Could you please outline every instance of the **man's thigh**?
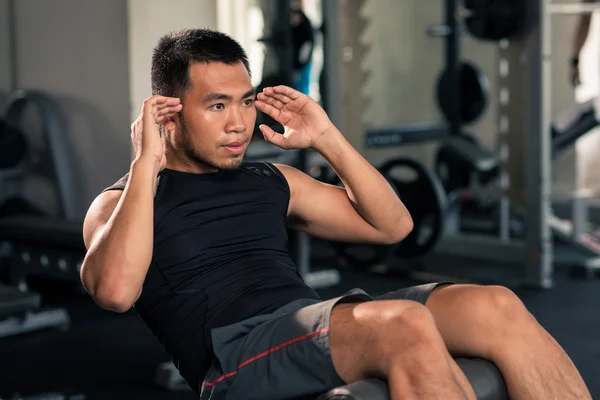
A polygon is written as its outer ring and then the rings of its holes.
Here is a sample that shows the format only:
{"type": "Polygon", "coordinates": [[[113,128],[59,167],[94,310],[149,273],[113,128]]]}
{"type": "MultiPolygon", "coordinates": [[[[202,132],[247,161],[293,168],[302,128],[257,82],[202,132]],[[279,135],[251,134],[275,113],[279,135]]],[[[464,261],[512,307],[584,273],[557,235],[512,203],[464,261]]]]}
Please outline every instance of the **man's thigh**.
{"type": "Polygon", "coordinates": [[[376,297],[372,297],[358,288],[334,299],[313,303],[296,303],[277,311],[270,315],[265,315],[213,330],[212,338],[214,351],[216,357],[202,384],[201,399],[219,400],[224,399],[277,399],[313,397],[345,383],[334,369],[329,342],[329,331],[331,311],[338,303],[351,303],[376,300],[411,300],[425,304],[429,296],[436,288],[450,283],[442,282],[405,288],[376,297]]]}
{"type": "Polygon", "coordinates": [[[256,327],[252,319],[236,324],[213,330],[213,345],[216,358],[202,385],[201,392],[201,399],[240,399],[280,399],[314,397],[344,383],[337,374],[333,365],[329,345],[329,324],[331,311],[335,305],[341,301],[361,301],[370,300],[365,296],[355,296],[349,295],[299,307],[290,312],[277,312],[273,315],[258,317],[256,327]]]}

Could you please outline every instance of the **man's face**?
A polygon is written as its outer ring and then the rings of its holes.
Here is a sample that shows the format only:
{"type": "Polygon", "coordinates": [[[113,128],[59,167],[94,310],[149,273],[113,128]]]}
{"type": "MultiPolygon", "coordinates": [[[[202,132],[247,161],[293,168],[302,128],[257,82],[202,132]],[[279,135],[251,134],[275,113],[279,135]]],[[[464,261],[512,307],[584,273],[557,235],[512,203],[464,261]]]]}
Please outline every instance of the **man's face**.
{"type": "Polygon", "coordinates": [[[200,170],[230,170],[238,168],[242,162],[244,154],[252,136],[256,119],[256,110],[254,104],[255,94],[249,74],[243,64],[229,65],[221,63],[195,63],[190,66],[189,73],[192,88],[186,91],[182,98],[183,108],[175,122],[175,129],[170,138],[171,145],[177,151],[177,158],[187,164],[192,164],[200,170]]]}

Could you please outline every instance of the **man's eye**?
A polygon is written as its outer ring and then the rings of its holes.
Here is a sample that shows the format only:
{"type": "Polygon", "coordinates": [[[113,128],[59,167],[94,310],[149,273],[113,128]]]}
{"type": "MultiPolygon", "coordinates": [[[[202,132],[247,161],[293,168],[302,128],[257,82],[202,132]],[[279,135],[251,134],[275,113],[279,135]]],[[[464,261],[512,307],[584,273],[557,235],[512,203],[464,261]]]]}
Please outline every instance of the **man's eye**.
{"type": "Polygon", "coordinates": [[[220,103],[218,104],[216,104],[211,107],[216,110],[217,110],[217,111],[222,109],[224,108],[224,104],[220,103]]]}

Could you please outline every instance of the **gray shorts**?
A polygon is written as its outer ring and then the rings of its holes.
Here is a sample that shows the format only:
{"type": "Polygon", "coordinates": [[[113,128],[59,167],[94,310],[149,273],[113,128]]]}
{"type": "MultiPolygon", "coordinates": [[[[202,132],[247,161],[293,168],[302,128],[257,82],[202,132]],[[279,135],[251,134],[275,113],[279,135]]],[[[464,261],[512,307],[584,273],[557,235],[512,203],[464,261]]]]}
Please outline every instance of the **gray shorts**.
{"type": "Polygon", "coordinates": [[[329,346],[329,324],[331,311],[336,304],[377,300],[402,299],[415,301],[424,304],[432,291],[438,286],[451,283],[439,282],[406,288],[377,297],[372,297],[360,289],[354,289],[339,297],[324,301],[311,299],[297,300],[269,314],[257,316],[234,324],[212,330],[212,341],[215,356],[200,388],[200,399],[220,400],[224,399],[247,400],[256,399],[265,400],[272,399],[277,400],[306,398],[313,399],[333,388],[344,384],[334,369],[329,346]]]}

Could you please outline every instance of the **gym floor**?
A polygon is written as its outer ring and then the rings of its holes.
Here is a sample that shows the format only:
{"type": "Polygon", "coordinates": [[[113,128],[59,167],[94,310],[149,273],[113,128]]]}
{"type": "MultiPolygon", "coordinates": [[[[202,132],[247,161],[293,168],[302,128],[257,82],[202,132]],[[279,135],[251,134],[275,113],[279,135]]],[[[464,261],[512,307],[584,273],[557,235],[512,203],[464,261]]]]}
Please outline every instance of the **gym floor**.
{"type": "MultiPolygon", "coordinates": [[[[42,291],[46,305],[66,306],[71,314],[72,324],[68,332],[46,331],[0,340],[0,359],[2,363],[0,383],[0,399],[18,392],[24,395],[50,391],[68,391],[84,393],[87,399],[192,399],[196,397],[190,392],[170,392],[162,390],[152,383],[156,366],[169,359],[135,313],[117,314],[100,310],[86,295],[71,293],[58,285],[42,291]]],[[[600,398],[600,381],[598,377],[600,354],[600,319],[597,307],[600,303],[600,282],[568,278],[561,273],[557,275],[555,288],[546,291],[528,290],[515,290],[529,309],[566,350],[576,364],[588,385],[594,398],[600,398]]],[[[334,288],[319,291],[324,298],[331,298],[355,286],[376,294],[419,283],[400,276],[394,278],[354,271],[342,270],[342,283],[334,288]]]]}

